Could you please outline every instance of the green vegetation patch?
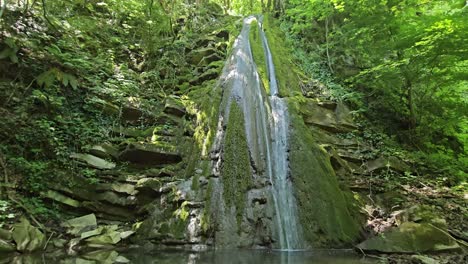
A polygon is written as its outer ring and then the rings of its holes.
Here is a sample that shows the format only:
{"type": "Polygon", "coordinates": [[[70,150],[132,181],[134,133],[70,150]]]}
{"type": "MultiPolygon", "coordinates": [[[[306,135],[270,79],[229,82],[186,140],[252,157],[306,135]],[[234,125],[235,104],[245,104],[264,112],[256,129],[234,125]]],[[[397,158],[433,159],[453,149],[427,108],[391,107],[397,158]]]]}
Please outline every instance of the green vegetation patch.
{"type": "Polygon", "coordinates": [[[289,156],[291,173],[294,183],[299,210],[299,216],[304,232],[304,238],[312,244],[312,246],[323,247],[350,245],[360,237],[360,227],[359,218],[355,214],[353,202],[347,198],[352,197],[339,188],[339,184],[332,167],[328,156],[324,149],[320,148],[315,142],[309,130],[298,113],[299,109],[299,105],[293,97],[289,101],[290,116],[291,118],[290,152],[289,156]]]}
{"type": "Polygon", "coordinates": [[[262,43],[262,39],[261,39],[259,27],[257,22],[252,22],[251,26],[249,38],[252,54],[255,63],[257,67],[257,71],[264,86],[268,94],[270,93],[269,86],[268,74],[267,70],[265,54],[262,43]]]}
{"type": "Polygon", "coordinates": [[[291,51],[287,48],[289,45],[286,43],[285,36],[277,24],[275,24],[274,18],[269,15],[265,17],[263,26],[267,37],[271,53],[272,53],[274,66],[275,66],[276,76],[278,83],[280,96],[284,97],[293,95],[302,92],[299,85],[300,81],[300,78],[303,74],[294,63],[291,55],[291,51]]]}
{"type": "Polygon", "coordinates": [[[252,184],[250,162],[249,154],[245,130],[243,113],[237,102],[233,101],[231,106],[224,144],[224,159],[221,172],[224,188],[224,199],[227,207],[235,206],[237,214],[237,223],[240,225],[246,202],[246,193],[252,184]]]}

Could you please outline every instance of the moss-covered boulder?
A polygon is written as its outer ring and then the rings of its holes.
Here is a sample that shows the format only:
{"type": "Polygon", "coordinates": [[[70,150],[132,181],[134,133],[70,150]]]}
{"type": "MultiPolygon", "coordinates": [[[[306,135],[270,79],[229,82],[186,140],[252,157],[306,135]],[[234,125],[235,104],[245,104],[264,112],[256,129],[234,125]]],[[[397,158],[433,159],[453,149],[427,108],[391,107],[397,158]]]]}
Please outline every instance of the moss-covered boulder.
{"type": "Polygon", "coordinates": [[[165,113],[180,117],[184,116],[187,112],[184,105],[182,103],[179,98],[172,97],[168,97],[165,102],[164,111],[165,113]]]}
{"type": "Polygon", "coordinates": [[[335,133],[339,133],[348,132],[358,128],[354,125],[350,111],[343,103],[332,103],[316,102],[312,100],[305,100],[300,103],[300,110],[306,124],[316,126],[328,131],[335,133]]]}
{"type": "Polygon", "coordinates": [[[12,237],[16,244],[16,249],[21,252],[31,252],[44,249],[45,244],[46,242],[46,238],[44,234],[37,228],[31,225],[26,218],[22,218],[20,223],[18,223],[13,226],[13,230],[12,237]]]}
{"type": "Polygon", "coordinates": [[[211,47],[206,47],[208,48],[203,48],[191,51],[189,55],[189,58],[188,62],[193,65],[199,66],[203,65],[207,65],[214,61],[223,60],[223,56],[219,55],[217,50],[216,49],[211,47]]]}
{"type": "Polygon", "coordinates": [[[400,172],[411,171],[411,169],[406,163],[395,157],[391,156],[389,157],[380,157],[374,160],[367,162],[367,171],[370,172],[377,171],[385,169],[392,169],[400,172]]]}
{"type": "Polygon", "coordinates": [[[443,230],[429,223],[423,223],[405,222],[399,226],[381,234],[379,236],[373,237],[359,244],[357,247],[362,250],[367,251],[375,251],[389,253],[415,253],[434,252],[452,250],[460,250],[460,247],[456,240],[443,230]]]}
{"type": "Polygon", "coordinates": [[[340,247],[352,244],[361,237],[361,220],[352,195],[348,190],[342,190],[340,186],[332,166],[327,151],[317,144],[299,112],[302,106],[291,97],[289,106],[291,122],[289,159],[291,176],[295,187],[299,211],[299,218],[302,225],[304,238],[314,247],[340,247]]]}
{"type": "Polygon", "coordinates": [[[96,229],[97,225],[96,215],[92,214],[88,214],[83,216],[71,219],[63,223],[62,226],[66,228],[68,233],[75,235],[80,235],[85,232],[96,229]]]}

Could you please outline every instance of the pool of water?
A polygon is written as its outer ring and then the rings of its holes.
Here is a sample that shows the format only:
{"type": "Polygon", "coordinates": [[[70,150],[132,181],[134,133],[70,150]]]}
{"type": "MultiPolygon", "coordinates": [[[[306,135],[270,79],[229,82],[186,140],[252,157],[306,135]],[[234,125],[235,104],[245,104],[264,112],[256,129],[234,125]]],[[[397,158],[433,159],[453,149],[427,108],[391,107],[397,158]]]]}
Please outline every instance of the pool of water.
{"type": "Polygon", "coordinates": [[[209,264],[213,263],[232,264],[260,264],[264,263],[273,264],[301,264],[318,263],[343,264],[366,263],[376,263],[370,259],[366,259],[359,256],[350,250],[328,250],[306,251],[282,251],[260,250],[237,250],[193,252],[185,251],[167,250],[163,251],[143,252],[139,250],[126,251],[128,252],[106,251],[99,251],[89,254],[77,256],[69,256],[58,254],[43,254],[0,257],[0,263],[23,263],[34,264],[45,263],[78,264],[119,263],[152,264],[209,264]]]}

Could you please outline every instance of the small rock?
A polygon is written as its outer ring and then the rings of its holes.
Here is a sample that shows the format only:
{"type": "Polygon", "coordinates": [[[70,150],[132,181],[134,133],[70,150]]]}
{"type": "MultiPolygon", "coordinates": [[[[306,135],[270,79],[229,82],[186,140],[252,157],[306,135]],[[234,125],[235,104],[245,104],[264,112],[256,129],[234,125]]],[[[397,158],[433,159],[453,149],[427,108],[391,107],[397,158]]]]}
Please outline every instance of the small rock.
{"type": "Polygon", "coordinates": [[[122,233],[121,231],[120,236],[122,240],[127,238],[136,233],[134,232],[136,231],[125,231],[123,232],[122,233]]]}
{"type": "Polygon", "coordinates": [[[66,243],[68,242],[64,239],[53,239],[51,242],[54,247],[59,248],[64,248],[66,243]]]}
{"type": "Polygon", "coordinates": [[[85,239],[90,237],[100,235],[104,229],[103,227],[99,227],[99,228],[90,231],[84,232],[82,233],[80,237],[81,239],[85,239]]]}
{"type": "Polygon", "coordinates": [[[68,233],[75,235],[80,235],[84,232],[96,229],[97,228],[97,224],[96,217],[94,214],[91,214],[80,217],[71,219],[63,223],[62,226],[68,228],[68,233]]]}
{"type": "Polygon", "coordinates": [[[94,236],[87,239],[85,240],[88,242],[88,246],[93,247],[104,247],[107,245],[114,245],[121,241],[120,233],[114,230],[110,229],[106,229],[104,233],[98,236],[94,236]]]}
{"type": "Polygon", "coordinates": [[[46,238],[44,234],[37,228],[31,225],[26,218],[22,218],[20,223],[13,225],[14,229],[12,233],[12,237],[15,242],[17,246],[17,250],[21,252],[32,252],[38,250],[42,250],[46,242],[46,238]]]}

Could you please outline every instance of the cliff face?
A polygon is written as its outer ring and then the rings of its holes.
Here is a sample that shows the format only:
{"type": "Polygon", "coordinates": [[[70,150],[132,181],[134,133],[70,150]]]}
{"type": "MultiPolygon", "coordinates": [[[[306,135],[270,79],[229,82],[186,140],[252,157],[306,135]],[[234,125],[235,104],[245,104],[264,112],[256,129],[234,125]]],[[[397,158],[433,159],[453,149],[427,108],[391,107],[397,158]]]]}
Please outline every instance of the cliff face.
{"type": "MultiPolygon", "coordinates": [[[[306,125],[308,121],[299,104],[308,100],[295,93],[299,88],[299,83],[286,68],[297,71],[290,63],[290,57],[284,45],[271,38],[273,63],[278,66],[278,90],[285,103],[281,111],[290,114],[282,116],[284,136],[276,135],[274,106],[269,95],[273,83],[264,75],[268,73],[261,28],[255,19],[243,24],[243,19],[220,15],[215,6],[209,6],[194,17],[182,17],[174,29],[176,35],[171,39],[161,40],[152,47],[131,46],[127,32],[119,32],[112,43],[96,43],[97,52],[86,37],[70,36],[54,46],[45,37],[40,40],[50,46],[43,55],[20,59],[30,60],[30,66],[43,60],[48,66],[47,56],[56,57],[60,66],[47,68],[33,83],[39,86],[27,97],[34,103],[26,113],[36,125],[42,119],[44,129],[55,134],[58,141],[52,144],[48,134],[37,134],[37,140],[30,143],[42,150],[41,155],[24,155],[25,163],[19,163],[19,153],[11,144],[5,150],[11,170],[21,174],[35,166],[43,168],[32,177],[11,179],[14,185],[24,183],[24,191],[35,185],[35,192],[47,206],[53,204],[72,224],[65,224],[61,218],[54,220],[66,230],[69,250],[83,250],[104,245],[138,244],[200,248],[211,246],[219,248],[281,248],[290,234],[283,225],[297,216],[280,217],[286,207],[294,208],[288,215],[298,214],[296,228],[304,234],[294,247],[306,248],[350,245],[358,236],[359,224],[352,217],[352,203],[339,187],[328,157],[318,145],[306,125]],[[284,160],[281,166],[285,184],[290,185],[287,198],[280,198],[276,177],[279,161],[277,148],[285,152],[284,160]],[[86,56],[88,62],[74,69],[67,67],[67,57],[72,56],[86,56]],[[106,46],[116,57],[108,61],[92,54],[100,54],[106,46]],[[71,40],[83,41],[82,49],[66,48],[71,40]],[[204,21],[212,21],[206,26],[194,29],[204,21]]],[[[2,95],[7,107],[1,111],[20,111],[26,105],[16,99],[19,93],[13,92],[10,98],[2,95]]],[[[37,127],[25,124],[18,127],[18,134],[24,137],[37,127]]],[[[19,45],[26,45],[27,28],[24,33],[13,33],[19,45]]],[[[2,84],[14,79],[14,70],[2,72],[2,84]]],[[[88,17],[98,24],[106,21],[106,11],[102,10],[102,17],[88,17]]],[[[11,67],[26,71],[29,65],[11,61],[11,67]]],[[[279,28],[269,27],[268,38],[280,36],[279,28]]],[[[37,26],[35,33],[47,36],[51,32],[37,26]]],[[[111,29],[103,27],[103,38],[111,29]]],[[[86,27],[80,23],[71,27],[86,27]]],[[[29,46],[34,51],[39,46],[29,46]]],[[[25,81],[17,79],[18,85],[25,81]]]]}

